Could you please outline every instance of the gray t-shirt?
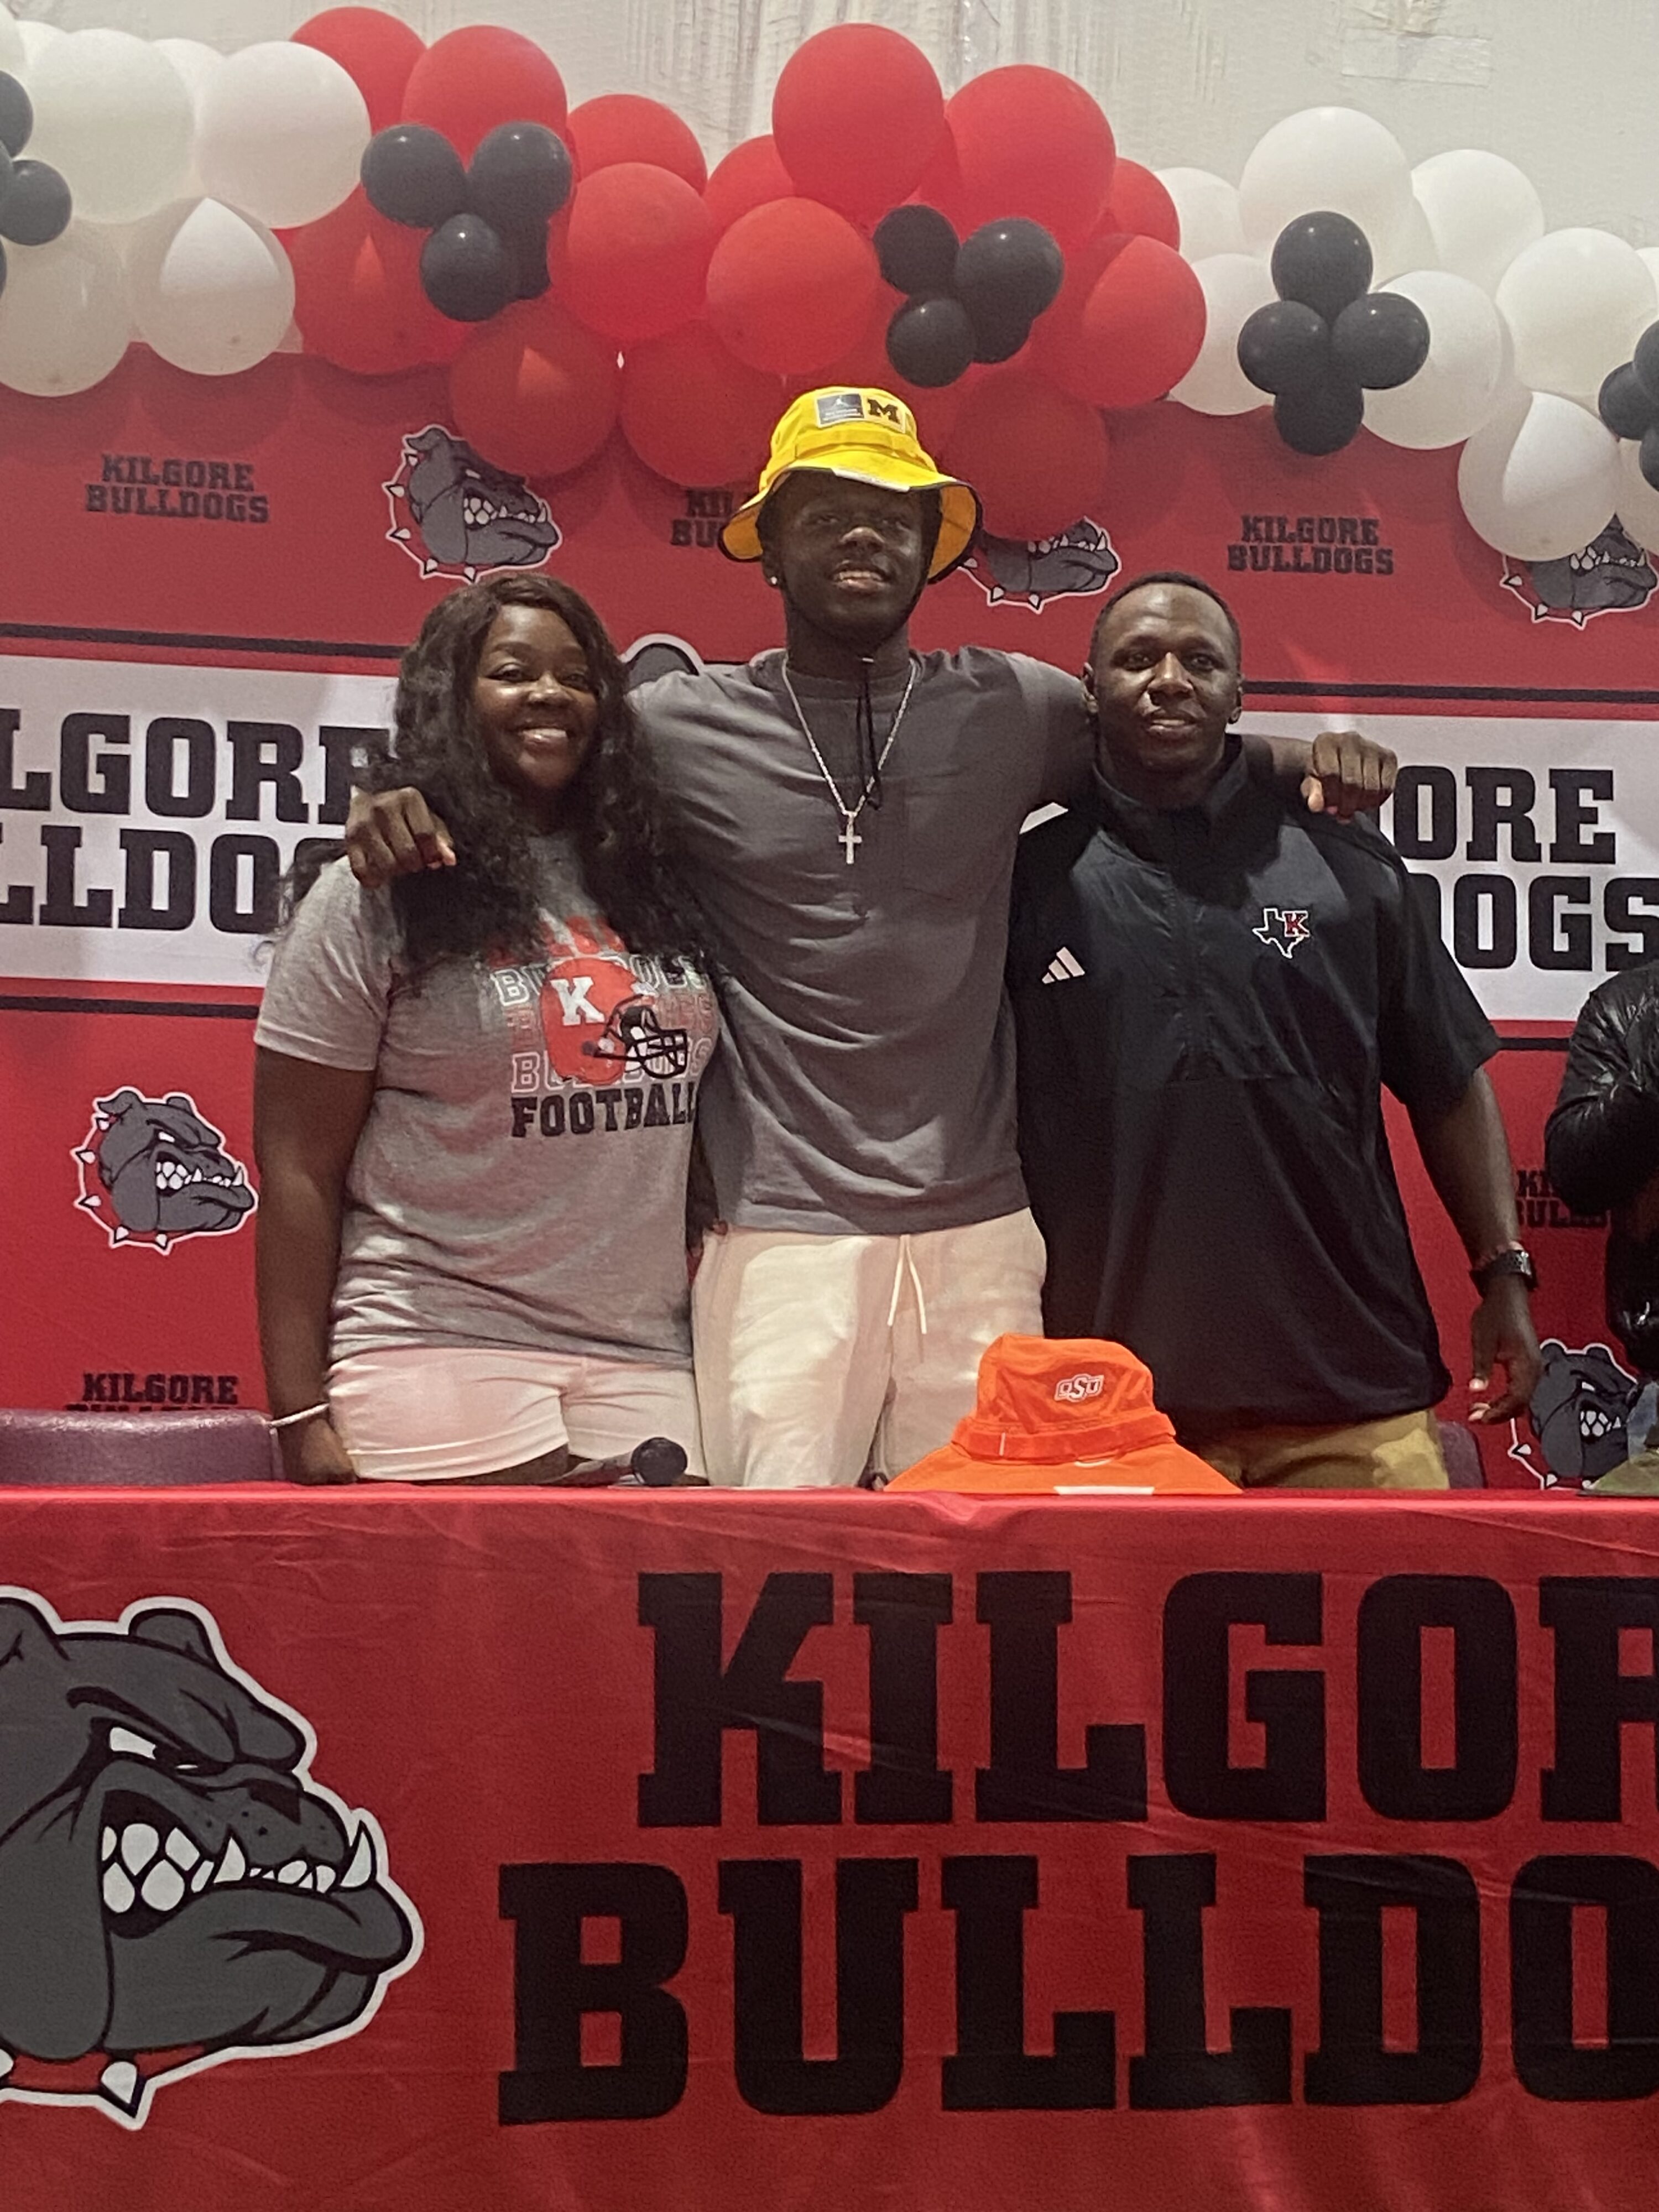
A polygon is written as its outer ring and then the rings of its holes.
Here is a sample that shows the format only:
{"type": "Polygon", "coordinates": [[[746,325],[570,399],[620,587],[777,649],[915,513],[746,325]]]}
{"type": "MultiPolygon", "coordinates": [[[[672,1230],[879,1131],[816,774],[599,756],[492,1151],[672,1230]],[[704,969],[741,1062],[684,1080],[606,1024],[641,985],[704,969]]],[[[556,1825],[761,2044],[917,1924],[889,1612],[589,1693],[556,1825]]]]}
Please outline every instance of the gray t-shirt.
{"type": "MultiPolygon", "coordinates": [[[[883,774],[882,805],[861,811],[853,865],[841,844],[842,820],[784,689],[779,651],[740,667],[663,677],[633,693],[664,781],[678,803],[699,890],[724,941],[726,1042],[700,1097],[701,1132],[721,1218],[736,1226],[889,1235],[962,1226],[1013,1211],[1025,1203],[1014,1137],[1013,1037],[1002,990],[1010,878],[1020,823],[1031,809],[1072,792],[1086,767],[1089,735],[1077,678],[1024,656],[971,647],[918,656],[917,681],[883,774]]],[[[815,740],[849,806],[861,791],[854,684],[791,674],[815,740]]],[[[878,750],[905,688],[903,671],[873,694],[878,750]]]]}
{"type": "Polygon", "coordinates": [[[543,1347],[681,1367],[690,1364],[684,1198],[696,1096],[717,1042],[717,1009],[705,981],[667,976],[659,963],[629,955],[593,912],[565,840],[538,839],[547,956],[537,963],[443,963],[413,986],[402,971],[390,893],[364,891],[342,860],[325,869],[277,945],[255,1035],[258,1045],[306,1061],[375,1073],[374,1097],[349,1172],[331,1332],[332,1355],[410,1345],[543,1347]]]}

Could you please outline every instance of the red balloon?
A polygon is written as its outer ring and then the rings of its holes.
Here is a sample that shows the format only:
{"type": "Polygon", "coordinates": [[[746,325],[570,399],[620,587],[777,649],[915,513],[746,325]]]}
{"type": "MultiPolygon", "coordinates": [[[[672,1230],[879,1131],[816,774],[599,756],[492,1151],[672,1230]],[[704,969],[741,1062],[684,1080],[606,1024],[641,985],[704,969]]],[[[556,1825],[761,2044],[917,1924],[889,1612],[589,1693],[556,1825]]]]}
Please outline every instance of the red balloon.
{"type": "Polygon", "coordinates": [[[893,314],[903,303],[903,296],[884,283],[879,285],[877,307],[867,326],[852,348],[829,367],[809,375],[785,379],[787,397],[793,398],[806,391],[827,386],[871,386],[885,391],[904,401],[916,418],[921,441],[930,454],[936,454],[956,420],[969,385],[967,377],[946,386],[924,388],[913,386],[897,375],[886,355],[886,333],[893,314]]]}
{"type": "Polygon", "coordinates": [[[1174,250],[1152,238],[1120,235],[1095,239],[1070,258],[1060,297],[1034,326],[1031,341],[1032,364],[1062,390],[1097,407],[1131,408],[1160,398],[1177,383],[1195,362],[1206,332],[1206,310],[1201,286],[1189,264],[1174,250]]]}
{"type": "Polygon", "coordinates": [[[742,480],[751,484],[767,455],[771,431],[786,403],[781,381],[738,362],[704,324],[694,324],[667,336],[629,347],[622,374],[620,414],[623,433],[641,461],[669,481],[687,487],[720,486],[742,480]]]}
{"type": "Polygon", "coordinates": [[[990,534],[1026,542],[1054,535],[1096,509],[1104,492],[1109,449],[1105,429],[1094,409],[1048,385],[1021,365],[989,369],[968,393],[942,458],[945,466],[975,488],[983,503],[985,528],[990,534]]]}
{"type": "Polygon", "coordinates": [[[389,374],[424,363],[449,362],[466,338],[468,327],[441,316],[427,301],[418,276],[422,234],[380,216],[359,187],[341,205],[317,222],[280,234],[293,268],[295,285],[295,318],[308,351],[358,374],[389,374]]]}
{"type": "Polygon", "coordinates": [[[963,186],[959,157],[946,112],[947,120],[927,164],[908,197],[909,203],[930,206],[947,216],[961,238],[970,227],[963,221],[963,186]]]}
{"type": "Polygon", "coordinates": [[[1115,160],[1115,139],[1103,111],[1080,84],[1057,71],[1030,64],[994,69],[969,82],[952,97],[946,110],[962,178],[961,228],[966,232],[999,218],[1020,215],[1042,224],[1066,250],[1081,242],[1094,229],[1110,189],[1115,160]]]}
{"type": "Polygon", "coordinates": [[[794,185],[776,152],[775,140],[769,135],[743,142],[724,157],[710,175],[703,194],[719,230],[723,233],[741,216],[769,201],[794,197],[794,185]]]}
{"type": "Polygon", "coordinates": [[[400,119],[429,125],[448,138],[464,160],[470,157],[480,139],[500,124],[531,120],[562,134],[567,123],[567,99],[562,80],[548,54],[531,40],[510,30],[488,26],[469,26],[447,33],[433,44],[414,64],[405,88],[400,119]]]}
{"type": "Polygon", "coordinates": [[[701,147],[689,126],[665,104],[640,95],[614,93],[589,100],[571,111],[564,134],[580,179],[623,162],[649,164],[674,173],[701,194],[707,181],[707,166],[701,147]]]}
{"type": "Polygon", "coordinates": [[[716,236],[714,222],[700,195],[683,178],[647,163],[625,162],[601,169],[576,187],[562,247],[560,295],[573,313],[595,331],[623,343],[659,337],[693,319],[702,308],[705,282],[716,236]]]}
{"type": "Polygon", "coordinates": [[[811,36],[786,63],[775,89],[772,114],[775,147],[797,191],[860,222],[872,222],[909,193],[931,158],[943,125],[944,99],[936,74],[921,49],[894,30],[867,23],[842,23],[811,36]]]}
{"type": "Polygon", "coordinates": [[[608,439],[617,419],[619,379],[615,347],[596,337],[548,298],[514,306],[484,325],[476,326],[450,370],[450,401],[457,428],[477,453],[504,469],[531,477],[556,476],[574,469],[591,458],[608,439]]]}
{"type": "Polygon", "coordinates": [[[343,6],[323,10],[292,33],[292,39],[327,54],[348,72],[365,99],[372,131],[376,132],[400,120],[406,84],[413,68],[427,49],[418,34],[400,19],[372,7],[343,6]]]}
{"type": "Polygon", "coordinates": [[[873,247],[845,218],[814,201],[793,198],[763,204],[740,217],[719,240],[708,265],[707,284],[708,320],[732,352],[751,367],[783,374],[814,374],[836,360],[860,337],[878,295],[879,271],[873,247]]]}
{"type": "Polygon", "coordinates": [[[1120,233],[1152,237],[1177,251],[1180,245],[1179,216],[1173,198],[1154,173],[1144,166],[1120,155],[1114,169],[1109,197],[1095,229],[1102,236],[1120,233]]]}

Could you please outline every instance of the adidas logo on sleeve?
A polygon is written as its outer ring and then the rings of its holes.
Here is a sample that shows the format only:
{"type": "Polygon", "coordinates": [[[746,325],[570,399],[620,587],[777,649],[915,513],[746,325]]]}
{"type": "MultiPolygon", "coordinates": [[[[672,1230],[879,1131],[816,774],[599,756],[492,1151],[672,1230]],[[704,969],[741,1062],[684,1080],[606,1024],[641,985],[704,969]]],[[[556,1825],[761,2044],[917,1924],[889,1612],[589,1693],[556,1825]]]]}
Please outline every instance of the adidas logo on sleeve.
{"type": "Polygon", "coordinates": [[[1086,971],[1068,948],[1062,946],[1054,957],[1041,979],[1044,984],[1082,978],[1086,971]]]}

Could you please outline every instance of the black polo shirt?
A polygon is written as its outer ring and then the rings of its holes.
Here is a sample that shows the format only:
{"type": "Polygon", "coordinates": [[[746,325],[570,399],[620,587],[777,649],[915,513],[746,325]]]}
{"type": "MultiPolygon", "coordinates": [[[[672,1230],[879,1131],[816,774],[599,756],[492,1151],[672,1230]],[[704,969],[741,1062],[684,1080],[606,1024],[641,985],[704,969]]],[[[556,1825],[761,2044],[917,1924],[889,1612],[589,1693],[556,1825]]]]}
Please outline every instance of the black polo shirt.
{"type": "Polygon", "coordinates": [[[1097,777],[1094,801],[1026,834],[1016,867],[1008,975],[1017,1024],[1020,1144],[1033,1207],[1048,1246],[1045,1323],[1052,1334],[1107,1337],[1127,1344],[1152,1368],[1158,1403],[1189,1437],[1232,1425],[1340,1425],[1390,1417],[1434,1405],[1449,1387],[1385,1141],[1380,1089],[1431,1115],[1454,1104],[1498,1042],[1418,900],[1398,855],[1370,824],[1338,824],[1248,775],[1235,743],[1221,777],[1198,806],[1165,812],[1139,805],[1097,777]]]}

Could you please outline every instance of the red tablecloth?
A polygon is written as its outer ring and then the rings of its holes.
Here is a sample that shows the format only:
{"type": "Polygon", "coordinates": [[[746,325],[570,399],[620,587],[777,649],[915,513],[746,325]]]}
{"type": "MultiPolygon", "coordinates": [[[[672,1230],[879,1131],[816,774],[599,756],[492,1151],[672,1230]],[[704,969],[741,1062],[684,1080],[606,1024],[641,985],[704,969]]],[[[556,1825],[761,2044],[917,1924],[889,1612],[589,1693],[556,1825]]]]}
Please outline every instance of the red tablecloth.
{"type": "Polygon", "coordinates": [[[1659,2084],[1658,1516],[1638,1503],[1496,1499],[999,1500],[848,1496],[269,1492],[0,1494],[0,2015],[5,2212],[839,2212],[882,2205],[914,2212],[1650,2212],[1659,2084]]]}

